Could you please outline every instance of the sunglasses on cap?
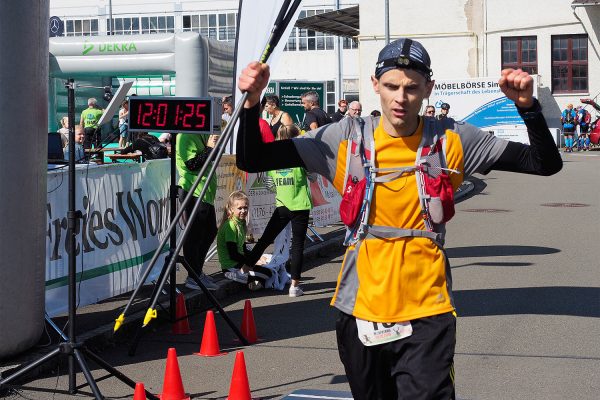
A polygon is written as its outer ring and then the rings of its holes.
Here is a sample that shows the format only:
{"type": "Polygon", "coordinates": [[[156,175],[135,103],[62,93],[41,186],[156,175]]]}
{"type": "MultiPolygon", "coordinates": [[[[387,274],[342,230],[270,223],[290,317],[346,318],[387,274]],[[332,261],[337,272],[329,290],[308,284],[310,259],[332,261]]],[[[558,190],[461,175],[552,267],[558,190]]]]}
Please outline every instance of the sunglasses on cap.
{"type": "Polygon", "coordinates": [[[410,49],[413,42],[409,39],[404,40],[404,41],[401,53],[398,57],[388,58],[376,63],[376,76],[380,75],[377,71],[381,71],[382,69],[386,69],[390,67],[416,70],[420,72],[429,79],[430,79],[433,74],[431,68],[422,62],[410,58],[410,49]]]}

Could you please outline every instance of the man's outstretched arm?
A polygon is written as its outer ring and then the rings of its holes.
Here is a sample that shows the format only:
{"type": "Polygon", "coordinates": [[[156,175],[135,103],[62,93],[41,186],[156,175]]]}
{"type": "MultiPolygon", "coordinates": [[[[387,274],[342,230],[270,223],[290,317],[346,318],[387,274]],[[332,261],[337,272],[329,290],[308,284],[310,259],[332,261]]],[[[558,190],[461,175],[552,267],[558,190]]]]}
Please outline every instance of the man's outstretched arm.
{"type": "Polygon", "coordinates": [[[541,111],[541,106],[536,99],[529,109],[524,109],[517,106],[519,113],[523,119],[527,128],[530,144],[526,145],[521,143],[513,142],[509,142],[507,146],[497,161],[493,164],[491,169],[547,176],[555,174],[561,170],[563,164],[557,147],[548,128],[546,121],[541,111]]]}
{"type": "Polygon", "coordinates": [[[282,140],[269,143],[263,143],[258,122],[259,116],[259,102],[262,91],[268,83],[269,77],[269,69],[268,65],[255,62],[248,65],[242,72],[238,81],[238,86],[242,92],[247,92],[248,96],[240,115],[239,127],[236,145],[236,164],[238,168],[248,172],[256,172],[293,167],[305,167],[292,140],[282,140]]]}
{"type": "Polygon", "coordinates": [[[506,69],[501,72],[501,77],[498,83],[501,90],[507,97],[514,102],[527,127],[530,144],[529,146],[517,143],[511,142],[494,165],[493,169],[527,173],[548,176],[556,173],[562,169],[562,160],[541,111],[540,103],[533,97],[533,79],[528,73],[518,69],[506,69]]]}

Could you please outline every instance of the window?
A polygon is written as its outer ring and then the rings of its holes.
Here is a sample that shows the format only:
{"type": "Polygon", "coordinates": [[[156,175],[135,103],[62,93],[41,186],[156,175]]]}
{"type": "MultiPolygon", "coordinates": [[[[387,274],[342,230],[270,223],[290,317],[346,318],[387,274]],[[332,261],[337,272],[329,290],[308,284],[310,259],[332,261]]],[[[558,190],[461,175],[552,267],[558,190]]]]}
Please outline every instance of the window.
{"type": "Polygon", "coordinates": [[[141,17],[141,24],[142,28],[141,32],[142,34],[165,33],[174,33],[174,16],[151,16],[149,17],[141,17]]]}
{"type": "Polygon", "coordinates": [[[326,82],[326,97],[325,101],[323,105],[323,109],[330,115],[334,114],[337,109],[337,103],[335,89],[335,80],[330,80],[326,82]]]}
{"type": "MultiPolygon", "coordinates": [[[[289,51],[327,50],[334,50],[334,36],[329,35],[311,30],[294,27],[291,32],[284,50],[289,51]]],[[[318,10],[302,10],[299,15],[299,19],[316,15],[331,11],[331,9],[320,9],[318,10]]]]}
{"type": "Polygon", "coordinates": [[[232,41],[236,39],[237,13],[232,12],[230,13],[209,14],[189,15],[183,15],[183,31],[191,31],[198,32],[202,35],[211,38],[223,41],[232,41]]]}
{"type": "Polygon", "coordinates": [[[94,36],[98,35],[98,19],[67,19],[65,22],[65,36],[94,36]]]}
{"type": "MultiPolygon", "coordinates": [[[[143,34],[164,33],[174,33],[174,16],[145,16],[143,17],[125,17],[113,18],[113,35],[119,35],[143,34]]],[[[109,28],[109,19],[107,19],[107,32],[109,28]]]]}
{"type": "Polygon", "coordinates": [[[502,69],[509,68],[517,69],[519,68],[531,74],[537,74],[537,38],[533,36],[528,37],[504,37],[501,39],[502,55],[502,69]]]}
{"type": "Polygon", "coordinates": [[[357,49],[358,47],[358,40],[355,38],[343,37],[342,39],[342,43],[343,49],[357,49]]]}
{"type": "Polygon", "coordinates": [[[553,93],[588,92],[588,39],[587,35],[560,35],[558,36],[552,36],[552,89],[553,93]]]}
{"type": "MultiPolygon", "coordinates": [[[[114,35],[124,35],[139,34],[139,17],[130,18],[124,17],[126,18],[113,18],[113,22],[112,31],[114,35]]],[[[110,28],[107,19],[107,33],[110,28]]]]}

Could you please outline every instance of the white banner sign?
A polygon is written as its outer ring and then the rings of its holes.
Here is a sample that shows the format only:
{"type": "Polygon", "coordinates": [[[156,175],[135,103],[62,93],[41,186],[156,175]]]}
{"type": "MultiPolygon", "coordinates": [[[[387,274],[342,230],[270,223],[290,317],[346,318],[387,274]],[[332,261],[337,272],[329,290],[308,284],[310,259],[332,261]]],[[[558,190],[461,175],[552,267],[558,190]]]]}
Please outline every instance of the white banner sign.
{"type": "MultiPolygon", "coordinates": [[[[76,208],[82,215],[76,228],[76,261],[78,301],[79,306],[90,304],[133,290],[139,283],[140,276],[154,254],[169,225],[169,208],[170,160],[154,160],[146,163],[129,163],[95,166],[78,165],[76,173],[76,208]]],[[[66,312],[68,304],[68,246],[67,239],[68,183],[67,168],[48,171],[46,259],[46,310],[51,316],[66,312]]],[[[243,172],[235,167],[235,156],[224,156],[217,169],[218,187],[215,203],[218,224],[230,192],[244,188],[250,199],[249,231],[258,240],[275,208],[274,194],[265,188],[259,174],[248,174],[247,182],[243,172]]],[[[317,181],[310,183],[314,206],[312,211],[313,221],[316,226],[323,226],[339,221],[339,195],[328,181],[318,175],[317,181]]],[[[148,280],[156,279],[161,270],[169,248],[165,248],[148,280]]]]}
{"type": "MultiPolygon", "coordinates": [[[[142,164],[135,163],[92,167],[78,166],[76,173],[76,208],[83,214],[78,220],[75,250],[77,278],[78,304],[84,306],[134,289],[138,283],[140,271],[148,264],[168,226],[169,214],[168,188],[169,184],[169,160],[157,160],[142,164]]],[[[68,178],[66,169],[48,172],[46,260],[46,310],[51,316],[66,311],[68,298],[68,242],[67,238],[68,178]]],[[[164,261],[161,256],[150,279],[159,273],[164,261]]]]}
{"type": "Polygon", "coordinates": [[[246,192],[249,198],[250,203],[248,232],[252,234],[256,240],[261,236],[265,228],[275,209],[275,194],[264,186],[263,177],[267,175],[264,171],[263,173],[247,173],[246,192]]]}
{"type": "Polygon", "coordinates": [[[312,219],[315,226],[326,226],[335,223],[340,222],[339,208],[341,197],[332,184],[320,175],[317,175],[316,181],[310,183],[311,194],[313,203],[313,208],[311,212],[312,219]]]}
{"type": "MultiPolygon", "coordinates": [[[[467,78],[456,80],[436,80],[433,91],[428,102],[436,107],[436,113],[440,112],[441,103],[448,103],[450,107],[449,116],[456,120],[466,122],[482,129],[494,131],[500,128],[523,127],[524,125],[513,102],[506,97],[501,91],[498,84],[498,78],[467,78]]],[[[534,78],[534,96],[537,96],[537,74],[534,78]]]]}

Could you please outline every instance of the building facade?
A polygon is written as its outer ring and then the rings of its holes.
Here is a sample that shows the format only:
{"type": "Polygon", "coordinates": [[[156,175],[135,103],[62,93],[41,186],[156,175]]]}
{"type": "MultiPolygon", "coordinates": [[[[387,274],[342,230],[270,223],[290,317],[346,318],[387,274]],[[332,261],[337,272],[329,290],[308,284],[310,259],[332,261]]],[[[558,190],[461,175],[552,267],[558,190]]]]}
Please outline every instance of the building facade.
{"type": "MultiPolygon", "coordinates": [[[[600,12],[600,1],[584,0],[430,0],[426,2],[389,1],[389,25],[390,39],[406,36],[421,41],[428,50],[432,59],[433,79],[457,79],[481,77],[499,77],[502,69],[507,67],[522,68],[538,76],[538,96],[544,108],[544,113],[551,126],[560,127],[560,112],[568,104],[581,105],[580,98],[598,98],[600,91],[600,60],[599,56],[600,12]]],[[[360,8],[360,71],[364,71],[360,83],[361,98],[368,109],[377,106],[378,101],[373,92],[366,72],[372,73],[378,52],[385,45],[383,12],[372,13],[372,10],[383,10],[386,0],[371,0],[369,6],[360,8]]]]}
{"type": "MultiPolygon", "coordinates": [[[[117,35],[172,33],[191,31],[219,40],[235,41],[237,14],[240,0],[177,0],[173,1],[153,0],[93,0],[83,3],[77,0],[50,0],[50,15],[60,18],[65,25],[61,36],[91,36],[112,34],[117,35]]],[[[294,28],[287,42],[285,51],[272,75],[272,80],[296,80],[326,82],[326,97],[323,102],[323,107],[333,114],[338,97],[359,98],[358,75],[358,42],[351,38],[341,38],[305,29],[294,28]],[[343,50],[338,54],[338,45],[343,50]]],[[[302,2],[300,18],[356,5],[358,0],[349,2],[308,0],[302,2]]],[[[158,94],[164,85],[162,77],[138,77],[135,86],[141,94],[158,94]]],[[[175,93],[173,88],[165,95],[175,93]]]]}
{"type": "MultiPolygon", "coordinates": [[[[600,60],[599,53],[600,1],[590,0],[430,0],[426,2],[377,0],[333,1],[305,0],[302,4],[302,17],[360,4],[360,33],[356,40],[323,34],[315,30],[294,28],[278,65],[272,72],[272,80],[327,81],[327,91],[324,107],[333,112],[338,98],[360,99],[365,110],[379,109],[378,100],[372,89],[370,79],[379,50],[385,45],[385,5],[389,7],[389,39],[407,36],[421,41],[430,52],[435,79],[456,79],[499,76],[501,70],[507,67],[522,68],[538,76],[538,94],[550,125],[558,128],[560,111],[569,103],[579,106],[581,97],[597,98],[600,91],[600,60]]],[[[92,0],[83,4],[77,0],[51,0],[50,14],[64,21],[64,36],[104,35],[111,31],[118,35],[195,31],[220,40],[235,40],[238,0],[178,0],[167,2],[160,0],[92,0]]]]}

